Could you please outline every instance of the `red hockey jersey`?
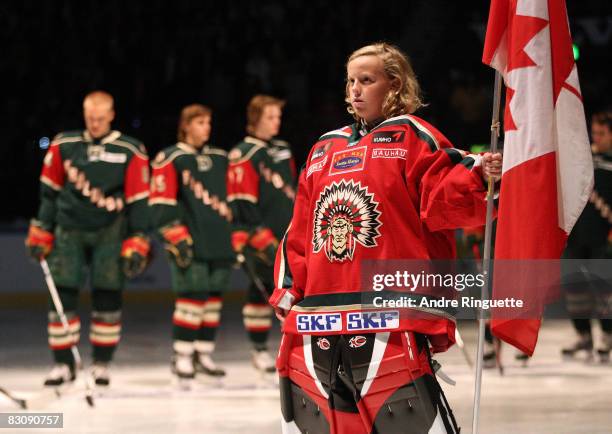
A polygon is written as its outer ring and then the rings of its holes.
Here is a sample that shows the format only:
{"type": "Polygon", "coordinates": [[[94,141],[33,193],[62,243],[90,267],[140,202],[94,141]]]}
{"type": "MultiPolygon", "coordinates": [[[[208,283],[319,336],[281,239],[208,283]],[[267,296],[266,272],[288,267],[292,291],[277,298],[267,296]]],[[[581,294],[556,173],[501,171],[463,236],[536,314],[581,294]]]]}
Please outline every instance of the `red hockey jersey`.
{"type": "Polygon", "coordinates": [[[275,269],[275,290],[270,300],[272,305],[285,304],[289,298],[292,306],[283,327],[285,333],[332,334],[397,330],[410,330],[428,335],[435,351],[443,351],[454,341],[454,319],[445,312],[431,311],[429,317],[410,318],[395,311],[374,309],[368,301],[374,293],[362,279],[363,261],[389,259],[451,259],[455,257],[454,228],[484,224],[486,211],[486,191],[480,168],[481,158],[458,150],[436,129],[416,116],[406,115],[388,119],[369,131],[360,130],[358,125],[349,126],[324,134],[310,151],[306,167],[301,174],[292,222],[279,247],[275,269]]]}

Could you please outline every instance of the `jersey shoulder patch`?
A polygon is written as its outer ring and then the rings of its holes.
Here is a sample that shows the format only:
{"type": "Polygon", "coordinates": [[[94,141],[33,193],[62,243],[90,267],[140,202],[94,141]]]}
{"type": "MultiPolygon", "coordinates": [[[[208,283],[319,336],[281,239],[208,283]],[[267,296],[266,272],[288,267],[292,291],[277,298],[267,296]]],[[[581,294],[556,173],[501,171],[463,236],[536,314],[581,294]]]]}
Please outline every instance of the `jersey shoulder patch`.
{"type": "Polygon", "coordinates": [[[324,139],[323,141],[319,140],[311,148],[309,161],[311,162],[315,160],[319,159],[327,154],[333,143],[333,141],[324,139]]]}
{"type": "Polygon", "coordinates": [[[158,153],[152,163],[151,162],[152,167],[157,168],[162,167],[172,162],[179,157],[183,155],[190,155],[179,147],[175,145],[173,145],[163,149],[163,150],[158,153]]]}
{"type": "Polygon", "coordinates": [[[242,156],[243,154],[241,150],[237,147],[236,147],[229,152],[228,157],[230,161],[232,161],[239,160],[242,156]]]}
{"type": "Polygon", "coordinates": [[[266,147],[264,142],[260,140],[250,137],[246,137],[243,141],[239,142],[230,152],[228,156],[230,162],[234,164],[253,159],[253,157],[261,151],[265,151],[266,147]]]}

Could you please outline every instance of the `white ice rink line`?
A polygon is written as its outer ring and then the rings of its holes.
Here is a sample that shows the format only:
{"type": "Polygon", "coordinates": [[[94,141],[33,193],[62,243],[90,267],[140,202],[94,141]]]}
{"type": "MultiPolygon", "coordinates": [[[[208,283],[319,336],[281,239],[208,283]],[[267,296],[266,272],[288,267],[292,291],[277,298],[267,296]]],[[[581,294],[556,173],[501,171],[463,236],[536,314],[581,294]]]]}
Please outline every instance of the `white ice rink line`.
{"type": "MultiPolygon", "coordinates": [[[[54,400],[39,411],[64,412],[64,429],[19,430],[15,431],[0,429],[0,434],[4,432],[119,433],[216,433],[273,434],[280,433],[279,419],[280,415],[277,390],[271,382],[261,379],[248,362],[225,362],[229,376],[222,386],[211,384],[200,385],[191,391],[181,391],[173,384],[167,365],[120,366],[113,369],[112,387],[105,395],[97,398],[95,409],[88,408],[83,397],[80,381],[62,400],[54,400]]],[[[503,377],[495,371],[484,371],[480,430],[481,434],[542,434],[553,433],[612,434],[612,365],[586,364],[580,361],[564,362],[559,355],[559,348],[573,338],[573,332],[565,321],[550,322],[544,324],[535,356],[525,369],[513,360],[514,350],[508,347],[502,349],[507,371],[503,377]]],[[[466,364],[460,351],[455,348],[438,357],[446,373],[458,382],[455,387],[442,384],[464,434],[470,432],[472,411],[473,373],[466,364]]],[[[4,367],[0,372],[0,385],[21,396],[32,396],[39,391],[45,370],[4,367]]],[[[475,349],[475,328],[463,327],[462,334],[470,351],[475,349]]],[[[17,411],[9,401],[0,397],[0,412],[17,411]]]]}

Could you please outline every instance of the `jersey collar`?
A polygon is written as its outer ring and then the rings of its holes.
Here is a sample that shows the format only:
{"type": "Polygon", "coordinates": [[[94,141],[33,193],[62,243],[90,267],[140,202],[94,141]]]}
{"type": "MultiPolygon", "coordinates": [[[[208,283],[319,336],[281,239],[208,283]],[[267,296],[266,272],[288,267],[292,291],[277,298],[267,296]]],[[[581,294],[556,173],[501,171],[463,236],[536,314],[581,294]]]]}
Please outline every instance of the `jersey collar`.
{"type": "Polygon", "coordinates": [[[366,122],[362,119],[358,125],[358,129],[359,133],[362,137],[366,135],[376,128],[378,128],[382,123],[386,121],[386,119],[381,117],[381,118],[375,120],[371,122],[366,122]]]}
{"type": "Polygon", "coordinates": [[[110,143],[118,139],[121,135],[120,131],[112,130],[105,135],[100,138],[94,139],[91,135],[88,130],[84,130],[82,135],[85,141],[91,142],[96,144],[103,145],[110,143]]]}
{"type": "Polygon", "coordinates": [[[198,153],[198,150],[193,146],[184,142],[178,142],[176,146],[185,152],[194,154],[198,153]]]}
{"type": "Polygon", "coordinates": [[[258,145],[266,147],[270,147],[270,143],[267,141],[257,138],[253,136],[248,135],[244,138],[244,142],[258,145]]]}

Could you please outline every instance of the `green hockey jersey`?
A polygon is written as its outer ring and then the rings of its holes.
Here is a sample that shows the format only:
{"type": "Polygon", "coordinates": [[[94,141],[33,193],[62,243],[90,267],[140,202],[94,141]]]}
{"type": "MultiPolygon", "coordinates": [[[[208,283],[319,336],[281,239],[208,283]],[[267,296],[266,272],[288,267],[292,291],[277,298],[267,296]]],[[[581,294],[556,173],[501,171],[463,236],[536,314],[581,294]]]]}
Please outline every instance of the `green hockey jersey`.
{"type": "Polygon", "coordinates": [[[100,139],[93,139],[87,131],[74,131],[59,134],[54,138],[45,156],[40,179],[41,183],[41,201],[37,217],[40,226],[50,231],[57,225],[67,229],[78,229],[91,230],[109,226],[121,215],[127,215],[128,235],[138,232],[145,232],[148,228],[148,214],[147,199],[149,192],[149,173],[148,158],[144,146],[137,140],[114,130],[100,139]]]}
{"type": "Polygon", "coordinates": [[[230,244],[230,230],[231,212],[226,201],[225,177],[228,164],[227,153],[221,149],[206,145],[200,150],[183,142],[162,150],[156,157],[152,165],[152,179],[149,203],[151,207],[153,225],[158,229],[175,221],[187,226],[194,243],[194,257],[199,260],[230,259],[234,257],[230,244]]]}
{"type": "Polygon", "coordinates": [[[227,179],[228,202],[232,208],[234,230],[252,232],[256,227],[270,228],[277,239],[281,239],[291,219],[295,195],[296,175],[295,165],[289,145],[285,142],[278,140],[264,141],[251,136],[247,136],[233,148],[229,155],[230,160],[227,179]]]}

